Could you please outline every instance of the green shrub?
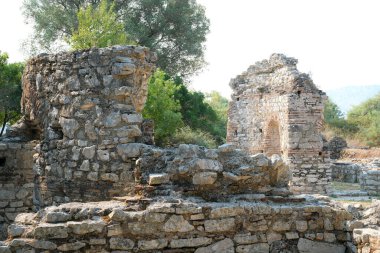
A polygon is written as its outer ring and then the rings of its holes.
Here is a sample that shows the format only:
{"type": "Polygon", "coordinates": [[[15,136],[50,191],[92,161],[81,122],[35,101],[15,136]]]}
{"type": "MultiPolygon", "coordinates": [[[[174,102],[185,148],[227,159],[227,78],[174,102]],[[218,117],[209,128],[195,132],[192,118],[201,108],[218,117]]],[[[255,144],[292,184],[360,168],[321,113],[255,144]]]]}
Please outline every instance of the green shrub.
{"type": "Polygon", "coordinates": [[[182,144],[180,143],[189,144],[193,144],[206,147],[209,148],[216,148],[217,144],[214,138],[213,138],[211,134],[204,132],[200,130],[194,130],[189,127],[190,126],[184,126],[186,127],[179,128],[172,137],[171,140],[171,144],[173,145],[182,144]]]}

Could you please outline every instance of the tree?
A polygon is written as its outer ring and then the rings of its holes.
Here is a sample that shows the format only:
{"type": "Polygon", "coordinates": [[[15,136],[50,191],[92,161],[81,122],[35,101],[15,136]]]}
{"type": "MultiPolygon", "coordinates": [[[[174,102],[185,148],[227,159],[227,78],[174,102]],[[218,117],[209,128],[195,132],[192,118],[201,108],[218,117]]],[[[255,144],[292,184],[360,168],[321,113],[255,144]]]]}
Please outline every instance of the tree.
{"type": "Polygon", "coordinates": [[[78,29],[73,34],[69,42],[73,49],[85,49],[93,47],[103,47],[121,44],[133,44],[133,42],[127,39],[127,34],[125,33],[123,23],[117,20],[117,16],[114,9],[115,4],[109,5],[107,0],[102,0],[99,6],[94,9],[93,5],[90,5],[86,8],[82,8],[78,13],[78,29]]]}
{"type": "MultiPolygon", "coordinates": [[[[163,70],[172,76],[178,75],[187,76],[196,72],[205,64],[204,59],[204,43],[206,40],[206,35],[209,31],[209,21],[206,17],[204,8],[193,0],[115,0],[115,6],[114,10],[124,25],[125,32],[139,45],[148,47],[159,55],[158,66],[163,70]]],[[[71,38],[73,31],[78,30],[78,21],[77,14],[82,8],[92,4],[97,7],[101,0],[67,0],[63,1],[37,0],[24,0],[23,5],[24,14],[28,20],[33,22],[34,26],[34,44],[38,42],[41,51],[48,51],[55,50],[50,46],[67,38],[71,38]]]]}
{"type": "Polygon", "coordinates": [[[357,130],[356,134],[358,138],[366,142],[370,146],[380,146],[380,93],[374,97],[366,101],[359,105],[352,108],[348,113],[347,119],[348,123],[356,126],[357,130]]]}
{"type": "Polygon", "coordinates": [[[23,68],[23,64],[19,63],[14,63],[8,64],[8,54],[0,52],[0,110],[0,136],[2,136],[7,122],[12,122],[16,120],[20,117],[20,100],[22,91],[21,88],[21,79],[23,68]]]}
{"type": "Polygon", "coordinates": [[[183,125],[182,118],[180,111],[181,108],[179,102],[174,97],[177,87],[174,83],[173,79],[171,78],[161,70],[157,70],[150,79],[148,85],[148,94],[149,94],[143,113],[144,118],[153,119],[155,123],[155,140],[158,145],[165,145],[169,143],[169,139],[176,131],[179,128],[183,125]]]}

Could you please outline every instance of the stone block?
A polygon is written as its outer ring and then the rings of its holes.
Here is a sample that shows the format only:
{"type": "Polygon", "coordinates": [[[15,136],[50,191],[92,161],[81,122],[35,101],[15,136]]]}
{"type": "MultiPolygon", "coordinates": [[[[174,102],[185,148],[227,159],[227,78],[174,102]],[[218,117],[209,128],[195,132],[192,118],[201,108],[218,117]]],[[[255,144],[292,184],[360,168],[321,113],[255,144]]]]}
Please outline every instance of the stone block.
{"type": "Polygon", "coordinates": [[[345,253],[346,248],[344,245],[322,242],[314,241],[302,238],[300,238],[298,242],[297,247],[300,253],[325,253],[329,252],[340,253],[345,253]]]}
{"type": "Polygon", "coordinates": [[[198,185],[209,185],[214,184],[217,178],[217,173],[213,172],[199,172],[194,175],[192,179],[193,184],[198,185]]]}
{"type": "Polygon", "coordinates": [[[166,173],[161,173],[159,174],[150,174],[149,177],[149,185],[159,185],[169,183],[170,179],[169,175],[166,173]]]}

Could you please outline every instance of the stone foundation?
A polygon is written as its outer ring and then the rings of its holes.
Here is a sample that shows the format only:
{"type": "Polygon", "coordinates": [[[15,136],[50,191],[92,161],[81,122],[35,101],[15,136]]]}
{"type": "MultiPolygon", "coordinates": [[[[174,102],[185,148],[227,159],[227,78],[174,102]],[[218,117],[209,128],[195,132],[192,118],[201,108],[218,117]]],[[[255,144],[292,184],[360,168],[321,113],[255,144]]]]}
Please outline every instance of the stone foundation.
{"type": "Polygon", "coordinates": [[[351,241],[354,223],[350,214],[343,210],[337,210],[321,204],[303,204],[269,205],[265,203],[242,202],[238,203],[198,203],[185,200],[172,199],[171,201],[158,202],[154,201],[141,210],[143,201],[135,204],[127,204],[120,202],[106,202],[82,204],[78,203],[65,204],[57,207],[51,207],[36,214],[23,214],[18,216],[15,224],[9,228],[9,233],[12,239],[8,240],[2,248],[3,252],[15,252],[31,250],[38,252],[64,252],[68,251],[87,252],[186,252],[206,253],[235,252],[239,253],[258,252],[345,252],[347,243],[351,241]]]}

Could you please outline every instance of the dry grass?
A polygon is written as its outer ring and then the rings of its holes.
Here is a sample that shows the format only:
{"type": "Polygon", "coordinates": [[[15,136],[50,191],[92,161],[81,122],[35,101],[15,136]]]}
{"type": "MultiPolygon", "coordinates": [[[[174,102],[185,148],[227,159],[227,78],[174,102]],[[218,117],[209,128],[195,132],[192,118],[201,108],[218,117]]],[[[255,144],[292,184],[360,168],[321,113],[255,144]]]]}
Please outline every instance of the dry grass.
{"type": "Polygon", "coordinates": [[[380,148],[358,149],[360,148],[346,148],[348,149],[344,149],[341,154],[341,159],[344,160],[372,160],[376,158],[380,158],[380,148]]]}

